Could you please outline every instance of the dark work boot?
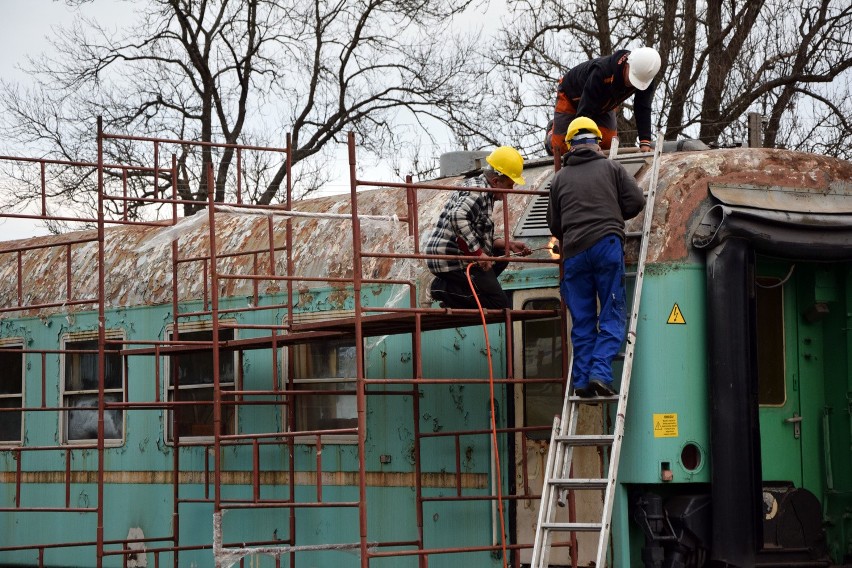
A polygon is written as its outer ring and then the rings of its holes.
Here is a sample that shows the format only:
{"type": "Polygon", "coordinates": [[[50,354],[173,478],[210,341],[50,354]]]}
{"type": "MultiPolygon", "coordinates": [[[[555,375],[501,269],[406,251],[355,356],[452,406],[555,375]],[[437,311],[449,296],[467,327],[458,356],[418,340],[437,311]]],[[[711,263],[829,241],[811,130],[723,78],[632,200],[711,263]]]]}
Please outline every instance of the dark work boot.
{"type": "Polygon", "coordinates": [[[590,398],[595,396],[594,391],[590,385],[586,385],[581,387],[574,387],[574,394],[579,397],[584,398],[590,398]]]}
{"type": "Polygon", "coordinates": [[[592,390],[598,396],[608,397],[609,396],[617,396],[618,392],[613,389],[611,384],[606,383],[599,379],[590,379],[588,388],[592,390]]]}

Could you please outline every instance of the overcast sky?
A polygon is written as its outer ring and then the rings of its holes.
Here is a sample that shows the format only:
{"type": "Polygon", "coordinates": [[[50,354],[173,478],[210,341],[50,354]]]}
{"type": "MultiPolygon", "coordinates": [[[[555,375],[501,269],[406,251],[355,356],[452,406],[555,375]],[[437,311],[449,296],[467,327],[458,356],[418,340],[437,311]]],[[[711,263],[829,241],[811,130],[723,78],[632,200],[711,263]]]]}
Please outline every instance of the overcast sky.
{"type": "MultiPolygon", "coordinates": [[[[64,1],[44,0],[0,0],[0,74],[4,80],[17,82],[26,85],[29,77],[17,68],[26,65],[27,56],[35,56],[50,49],[48,41],[54,27],[70,23],[73,19],[75,11],[68,7],[64,1]]],[[[115,0],[96,0],[83,8],[84,13],[96,16],[101,22],[119,24],[129,19],[132,13],[128,3],[115,0]]],[[[47,234],[46,230],[35,221],[0,218],[0,240],[9,240],[47,234]]]]}
{"type": "MultiPolygon", "coordinates": [[[[26,85],[29,77],[18,68],[27,65],[27,56],[35,56],[50,51],[49,39],[55,27],[70,24],[78,10],[68,7],[63,0],[0,0],[0,78],[26,85]]],[[[118,0],[94,0],[81,8],[84,14],[97,20],[104,25],[121,26],[133,21],[133,2],[118,0]]],[[[45,230],[32,221],[0,218],[0,241],[45,234],[45,230]]],[[[487,10],[490,19],[496,15],[506,13],[505,0],[491,0],[486,7],[478,7],[458,23],[459,27],[479,26],[483,15],[487,10]]],[[[334,181],[320,194],[348,191],[348,178],[334,181]]],[[[367,175],[370,179],[379,180],[390,179],[389,174],[378,168],[375,175],[367,175]]],[[[346,152],[341,147],[341,161],[344,173],[348,171],[346,152]]],[[[437,151],[445,151],[453,148],[438,148],[437,151]]]]}
{"type": "MultiPolygon", "coordinates": [[[[48,40],[55,26],[71,23],[76,10],[68,7],[63,0],[0,0],[2,18],[0,22],[0,72],[4,78],[25,80],[27,76],[16,70],[17,66],[25,63],[27,55],[36,55],[49,49],[48,40]]],[[[118,0],[96,0],[82,7],[83,14],[93,16],[103,23],[121,24],[128,21],[132,16],[131,3],[118,0]]]]}

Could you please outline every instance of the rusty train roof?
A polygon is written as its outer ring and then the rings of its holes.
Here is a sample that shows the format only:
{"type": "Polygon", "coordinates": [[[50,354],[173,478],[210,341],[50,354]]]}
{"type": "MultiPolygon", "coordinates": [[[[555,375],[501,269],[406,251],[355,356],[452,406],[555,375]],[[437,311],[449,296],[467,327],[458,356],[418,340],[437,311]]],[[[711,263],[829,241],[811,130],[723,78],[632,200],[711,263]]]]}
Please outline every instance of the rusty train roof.
{"type": "MultiPolygon", "coordinates": [[[[852,163],[823,156],[771,149],[734,149],[662,154],[648,262],[685,261],[691,253],[689,238],[702,214],[714,203],[708,188],[713,184],[801,188],[817,195],[834,193],[852,199],[852,163]]],[[[105,299],[107,307],[170,304],[173,284],[172,243],[176,242],[181,258],[203,258],[209,254],[209,216],[203,212],[170,226],[126,225],[106,227],[104,234],[105,299]]],[[[95,230],[0,243],[0,308],[61,303],[69,299],[67,281],[70,273],[71,299],[95,298],[98,290],[97,245],[95,230]],[[20,255],[20,282],[18,286],[19,250],[26,248],[20,255]],[[70,265],[66,253],[71,250],[70,265]]],[[[237,211],[223,206],[215,214],[218,273],[240,275],[270,273],[270,222],[272,227],[276,275],[286,274],[286,217],[265,211],[237,211]]],[[[349,219],[292,216],[294,275],[305,277],[352,277],[352,228],[349,219]]],[[[410,253],[414,248],[405,222],[362,218],[361,231],[364,251],[410,253]]],[[[382,188],[358,193],[359,216],[406,216],[405,190],[382,188]]],[[[425,262],[387,258],[364,258],[363,273],[366,278],[415,278],[425,270],[425,262]]],[[[182,302],[204,296],[202,260],[181,264],[178,273],[178,297],[182,302]]],[[[417,195],[421,236],[430,229],[446,198],[446,190],[418,189],[417,195]]],[[[298,201],[292,209],[303,213],[350,214],[348,194],[298,201]]],[[[552,175],[552,166],[547,160],[530,163],[525,171],[530,189],[544,190],[552,175]]],[[[221,296],[253,296],[254,283],[250,280],[227,278],[220,282],[221,296]]],[[[533,194],[512,194],[509,198],[511,224],[516,222],[529,204],[533,194]]],[[[29,315],[92,309],[92,303],[77,305],[18,310],[29,315]]],[[[280,280],[258,281],[259,294],[280,292],[286,284],[280,280]]],[[[647,189],[650,167],[643,167],[636,176],[647,189]]],[[[463,179],[457,176],[429,183],[454,186],[463,179]]],[[[502,217],[499,204],[494,216],[499,228],[502,217]]],[[[633,220],[627,229],[636,229],[641,221],[633,220]]],[[[308,287],[306,283],[296,283],[296,290],[308,287]]]]}
{"type": "MultiPolygon", "coordinates": [[[[818,200],[830,195],[842,198],[852,204],[852,162],[819,155],[772,149],[726,149],[695,152],[664,154],[661,159],[657,202],[654,212],[653,227],[648,259],[649,263],[686,260],[691,252],[690,238],[704,213],[718,201],[709,194],[712,186],[748,186],[758,190],[786,189],[818,200]]],[[[767,203],[755,202],[754,207],[766,207],[767,203]]]]}

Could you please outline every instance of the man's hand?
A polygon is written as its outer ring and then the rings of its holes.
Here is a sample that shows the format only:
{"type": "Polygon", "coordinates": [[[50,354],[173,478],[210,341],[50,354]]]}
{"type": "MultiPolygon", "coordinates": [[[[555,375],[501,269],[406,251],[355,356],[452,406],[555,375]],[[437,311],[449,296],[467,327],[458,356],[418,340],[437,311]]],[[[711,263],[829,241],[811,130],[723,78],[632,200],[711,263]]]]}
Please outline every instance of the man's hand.
{"type": "Polygon", "coordinates": [[[526,243],[519,241],[510,241],[509,246],[510,251],[515,254],[521,256],[527,256],[531,254],[532,250],[528,247],[526,243]]]}
{"type": "Polygon", "coordinates": [[[648,141],[642,140],[644,141],[640,141],[639,148],[641,152],[649,152],[653,151],[651,146],[650,141],[648,141]]]}
{"type": "Polygon", "coordinates": [[[493,261],[487,260],[482,260],[480,261],[476,261],[477,266],[483,271],[486,272],[492,268],[494,263],[493,261]]]}

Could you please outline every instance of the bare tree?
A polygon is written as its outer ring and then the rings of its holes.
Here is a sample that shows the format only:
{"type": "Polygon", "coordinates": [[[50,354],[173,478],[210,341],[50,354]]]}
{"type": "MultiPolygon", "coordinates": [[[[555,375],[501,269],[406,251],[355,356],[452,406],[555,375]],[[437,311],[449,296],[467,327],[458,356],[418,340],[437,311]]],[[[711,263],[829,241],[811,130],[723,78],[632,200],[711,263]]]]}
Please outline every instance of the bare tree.
{"type": "MultiPolygon", "coordinates": [[[[284,133],[292,133],[292,163],[303,164],[301,193],[310,192],[333,175],[321,158],[330,144],[343,141],[345,131],[356,130],[361,148],[377,153],[396,150],[412,143],[393,128],[399,118],[453,123],[455,115],[473,112],[477,102],[466,89],[479,70],[465,57],[477,37],[461,40],[448,33],[449,21],[476,0],[312,0],[152,0],[133,4],[141,17],[131,28],[115,32],[81,16],[53,39],[54,53],[31,59],[27,68],[37,82],[30,92],[5,82],[0,93],[9,140],[56,159],[94,160],[94,117],[103,116],[106,131],[143,136],[232,144],[252,142],[284,147],[284,133]]],[[[163,171],[154,185],[149,171],[130,171],[133,195],[147,198],[174,189],[182,199],[200,203],[185,207],[188,214],[203,206],[209,190],[204,164],[215,164],[215,198],[220,201],[236,169],[234,148],[184,145],[168,148],[176,156],[177,180],[163,171]]],[[[249,197],[261,205],[280,201],[286,173],[283,158],[246,154],[241,161],[242,175],[253,175],[249,197]]],[[[151,167],[150,147],[114,139],[105,150],[109,162],[151,167]]],[[[81,175],[60,189],[63,196],[84,201],[92,177],[81,175]]],[[[77,7],[90,0],[66,0],[77,7]]]]}
{"type": "MultiPolygon", "coordinates": [[[[730,144],[742,137],[748,111],[762,112],[767,118],[765,143],[849,157],[850,128],[850,68],[852,64],[852,5],[843,0],[807,0],[797,3],[774,0],[583,0],[570,2],[554,0],[511,0],[512,16],[507,18],[500,48],[490,54],[495,71],[506,82],[523,85],[520,94],[510,93],[514,112],[501,111],[516,121],[502,132],[531,151],[540,148],[545,124],[552,115],[557,80],[567,69],[587,59],[645,44],[655,46],[661,54],[663,65],[655,100],[655,121],[669,140],[684,136],[698,138],[709,144],[730,144]]],[[[459,131],[459,137],[474,136],[488,124],[498,124],[498,114],[493,113],[459,131]]],[[[622,140],[636,136],[632,124],[624,120],[624,111],[631,111],[629,99],[618,116],[622,140]]],[[[490,132],[490,137],[499,137],[501,133],[490,132]]]]}

